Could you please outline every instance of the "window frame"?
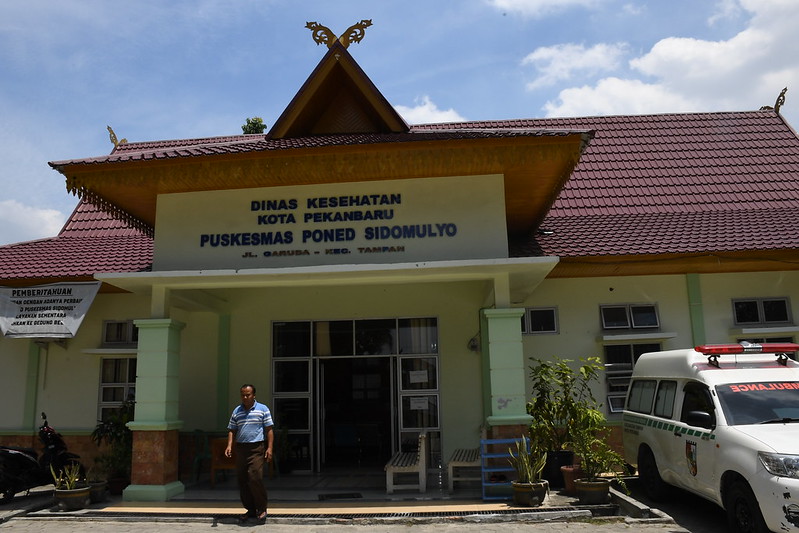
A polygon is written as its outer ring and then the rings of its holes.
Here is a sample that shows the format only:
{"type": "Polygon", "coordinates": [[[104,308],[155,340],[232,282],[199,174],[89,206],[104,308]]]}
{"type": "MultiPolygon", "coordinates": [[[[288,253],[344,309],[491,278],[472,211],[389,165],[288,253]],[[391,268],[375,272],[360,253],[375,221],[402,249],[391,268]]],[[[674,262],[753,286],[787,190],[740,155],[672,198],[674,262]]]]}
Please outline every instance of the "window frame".
{"type": "Polygon", "coordinates": [[[97,416],[98,420],[105,420],[103,414],[104,410],[120,408],[125,401],[135,401],[136,393],[136,379],[138,370],[137,357],[101,357],[100,364],[98,386],[98,397],[97,416]],[[126,361],[125,370],[124,374],[128,377],[125,381],[104,381],[104,370],[105,362],[110,360],[119,361],[126,361]],[[123,388],[123,399],[111,401],[104,400],[104,391],[113,388],[123,388]],[[131,377],[131,362],[137,365],[131,377]]]}
{"type": "Polygon", "coordinates": [[[138,343],[138,329],[133,320],[104,320],[102,328],[100,346],[104,348],[114,348],[137,347],[138,343]],[[108,332],[111,326],[123,326],[124,332],[119,340],[109,340],[108,332]]]}
{"type": "Polygon", "coordinates": [[[550,335],[559,334],[559,323],[558,310],[557,306],[544,306],[540,307],[533,307],[525,308],[525,311],[521,318],[522,333],[525,335],[550,335]],[[534,330],[532,316],[533,312],[552,312],[552,322],[554,325],[553,329],[549,330],[534,330]]]}
{"type": "Polygon", "coordinates": [[[653,303],[635,303],[633,304],[602,304],[599,306],[600,316],[600,323],[603,330],[656,330],[660,328],[659,310],[657,304],[653,303]],[[636,324],[635,318],[636,316],[635,309],[650,308],[655,319],[655,324],[636,324]],[[605,313],[606,310],[619,310],[624,309],[625,319],[625,324],[613,325],[612,322],[605,313]]]}
{"type": "Polygon", "coordinates": [[[737,326],[743,326],[750,327],[755,326],[768,327],[790,325],[793,323],[790,301],[789,297],[762,297],[758,298],[734,298],[731,302],[733,319],[733,323],[737,326]],[[767,320],[765,315],[764,302],[776,302],[784,302],[786,319],[784,320],[767,320]],[[736,308],[737,303],[755,303],[757,307],[758,321],[740,321],[736,308]]]}

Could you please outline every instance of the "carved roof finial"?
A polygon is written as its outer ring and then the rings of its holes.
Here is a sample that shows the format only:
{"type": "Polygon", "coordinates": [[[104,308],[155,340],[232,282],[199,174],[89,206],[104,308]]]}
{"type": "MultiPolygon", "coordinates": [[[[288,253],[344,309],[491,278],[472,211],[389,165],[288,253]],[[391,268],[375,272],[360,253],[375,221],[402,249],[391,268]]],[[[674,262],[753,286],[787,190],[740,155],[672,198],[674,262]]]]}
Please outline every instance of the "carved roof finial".
{"type": "Polygon", "coordinates": [[[774,109],[778,115],[781,107],[785,102],[785,95],[787,91],[787,87],[784,87],[777,98],[775,102],[774,109]]]}
{"type": "Polygon", "coordinates": [[[124,144],[128,142],[127,139],[123,138],[122,140],[118,141],[115,133],[111,127],[107,125],[107,129],[109,133],[109,136],[110,140],[114,146],[115,150],[120,144],[124,144]]]}
{"type": "Polygon", "coordinates": [[[371,19],[364,19],[351,26],[341,35],[337,38],[333,32],[327,27],[316,22],[307,22],[305,27],[312,31],[312,36],[317,45],[322,44],[326,44],[329,49],[337,39],[346,49],[352,43],[360,42],[365,37],[365,29],[373,24],[371,19]]]}

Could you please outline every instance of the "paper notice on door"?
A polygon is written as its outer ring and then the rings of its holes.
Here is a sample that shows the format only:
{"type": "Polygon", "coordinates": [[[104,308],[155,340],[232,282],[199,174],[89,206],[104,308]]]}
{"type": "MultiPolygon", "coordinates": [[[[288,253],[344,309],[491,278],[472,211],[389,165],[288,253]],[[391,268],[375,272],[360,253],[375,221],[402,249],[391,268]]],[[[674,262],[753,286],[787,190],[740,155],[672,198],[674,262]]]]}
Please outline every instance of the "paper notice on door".
{"type": "Polygon", "coordinates": [[[409,374],[409,382],[418,384],[419,383],[428,383],[428,372],[425,370],[417,370],[415,371],[409,371],[408,376],[409,374]]]}
{"type": "Polygon", "coordinates": [[[409,406],[411,410],[428,410],[429,404],[427,397],[411,397],[409,406]]]}

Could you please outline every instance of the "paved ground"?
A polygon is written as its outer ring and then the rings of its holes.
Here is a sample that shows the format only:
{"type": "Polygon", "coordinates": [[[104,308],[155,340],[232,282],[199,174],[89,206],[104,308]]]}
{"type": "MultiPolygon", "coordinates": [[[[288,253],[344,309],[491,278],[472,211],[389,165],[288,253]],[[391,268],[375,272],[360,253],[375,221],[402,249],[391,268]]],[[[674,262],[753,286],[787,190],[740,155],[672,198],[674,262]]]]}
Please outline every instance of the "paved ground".
{"type": "MultiPolygon", "coordinates": [[[[344,533],[345,529],[385,533],[406,533],[411,530],[420,532],[497,533],[590,532],[599,533],[713,533],[724,531],[723,527],[685,529],[677,524],[670,516],[655,509],[642,508],[653,512],[645,519],[623,516],[592,518],[589,510],[572,508],[573,500],[553,492],[544,506],[521,513],[506,502],[484,502],[479,498],[454,499],[443,493],[431,498],[400,496],[392,500],[379,501],[376,494],[359,501],[319,501],[315,499],[292,499],[292,492],[283,492],[279,500],[270,505],[270,515],[266,526],[241,527],[235,519],[242,510],[234,492],[227,490],[220,492],[203,490],[187,491],[186,499],[154,504],[124,503],[117,497],[75,513],[65,513],[53,508],[51,490],[43,488],[28,496],[19,496],[11,503],[0,505],[0,533],[15,532],[75,533],[88,531],[123,533],[184,533],[208,530],[212,533],[249,529],[283,533],[344,533]]],[[[631,499],[633,505],[642,505],[637,500],[631,499]]]]}
{"type": "Polygon", "coordinates": [[[270,533],[343,533],[354,528],[363,532],[407,533],[412,526],[413,531],[444,533],[580,532],[609,533],[690,533],[665,515],[650,519],[632,519],[624,517],[591,518],[590,512],[564,509],[556,498],[549,508],[537,508],[532,513],[508,513],[507,503],[490,504],[472,501],[408,501],[345,503],[279,502],[274,504],[266,526],[240,526],[235,518],[241,510],[234,501],[179,501],[162,504],[134,504],[112,499],[103,504],[96,504],[84,511],[65,513],[53,509],[50,491],[44,490],[27,497],[18,497],[15,501],[0,508],[0,531],[27,533],[75,533],[89,531],[123,533],[183,533],[207,531],[214,533],[226,531],[258,530],[266,527],[270,533]],[[355,518],[340,518],[348,514],[359,516],[355,518]],[[435,517],[423,516],[432,512],[438,513],[435,517]]]}
{"type": "Polygon", "coordinates": [[[610,522],[555,522],[533,523],[521,521],[505,522],[489,522],[485,521],[469,522],[462,520],[432,523],[408,521],[404,523],[381,523],[377,520],[355,523],[347,521],[339,524],[314,524],[310,523],[288,524],[267,522],[265,526],[243,527],[233,523],[207,520],[184,521],[112,522],[77,520],[73,521],[42,519],[17,518],[0,525],[0,531],[11,533],[68,533],[93,532],[136,533],[195,533],[205,531],[216,533],[227,531],[260,530],[272,533],[343,533],[350,531],[389,533],[427,532],[444,533],[538,533],[548,532],[589,533],[688,533],[688,531],[672,523],[610,522]]]}

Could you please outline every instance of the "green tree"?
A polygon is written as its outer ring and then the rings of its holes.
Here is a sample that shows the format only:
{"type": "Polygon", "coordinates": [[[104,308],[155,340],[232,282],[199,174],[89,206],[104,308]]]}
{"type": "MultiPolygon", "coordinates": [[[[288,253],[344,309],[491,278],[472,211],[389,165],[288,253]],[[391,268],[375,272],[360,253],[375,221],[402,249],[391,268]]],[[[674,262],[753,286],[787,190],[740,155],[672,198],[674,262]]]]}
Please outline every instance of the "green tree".
{"type": "Polygon", "coordinates": [[[256,117],[250,118],[248,117],[245,124],[241,126],[242,130],[244,134],[262,134],[266,127],[261,117],[256,117]]]}

